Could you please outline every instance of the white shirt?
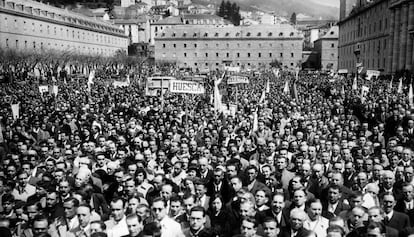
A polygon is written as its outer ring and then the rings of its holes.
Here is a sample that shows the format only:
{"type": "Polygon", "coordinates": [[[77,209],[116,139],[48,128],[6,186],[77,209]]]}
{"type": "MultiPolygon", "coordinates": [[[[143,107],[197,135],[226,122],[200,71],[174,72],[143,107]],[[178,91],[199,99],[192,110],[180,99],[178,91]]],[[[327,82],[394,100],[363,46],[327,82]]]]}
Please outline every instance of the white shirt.
{"type": "Polygon", "coordinates": [[[126,223],[126,216],[125,216],[117,223],[112,219],[105,222],[105,223],[107,226],[107,231],[108,237],[120,237],[129,234],[128,227],[126,223]]]}
{"type": "Polygon", "coordinates": [[[332,213],[333,215],[337,207],[338,203],[338,202],[334,204],[329,203],[328,206],[328,212],[332,213]]]}
{"type": "Polygon", "coordinates": [[[409,202],[404,201],[406,209],[409,210],[413,209],[414,207],[414,200],[412,200],[409,202]]]}
{"type": "Polygon", "coordinates": [[[182,231],[181,226],[180,224],[169,217],[165,216],[160,222],[161,228],[161,237],[184,237],[184,235],[182,231]]]}

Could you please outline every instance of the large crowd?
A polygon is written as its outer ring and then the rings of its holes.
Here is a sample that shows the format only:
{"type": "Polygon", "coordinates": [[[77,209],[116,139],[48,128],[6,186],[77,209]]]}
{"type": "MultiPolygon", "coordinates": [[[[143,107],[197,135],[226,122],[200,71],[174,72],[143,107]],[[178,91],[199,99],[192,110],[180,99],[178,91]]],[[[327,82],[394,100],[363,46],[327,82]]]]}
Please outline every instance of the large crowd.
{"type": "MultiPolygon", "coordinates": [[[[93,85],[87,85],[88,78],[76,78],[84,69],[80,67],[50,66],[40,78],[31,72],[34,64],[2,62],[0,74],[4,82],[0,87],[0,236],[45,237],[119,237],[123,236],[200,237],[303,237],[414,236],[414,158],[414,119],[407,85],[397,89],[398,80],[382,77],[369,80],[359,79],[357,88],[353,90],[354,79],[341,77],[335,79],[328,75],[301,72],[295,81],[295,73],[283,72],[277,78],[272,71],[264,70],[249,74],[250,83],[236,86],[222,82],[223,103],[234,103],[238,109],[232,113],[226,113],[214,107],[209,95],[187,95],[167,93],[162,96],[145,96],[145,78],[155,71],[141,67],[122,68],[105,65],[91,66],[97,71],[93,85]],[[120,74],[120,70],[132,76],[129,87],[113,88],[107,75],[120,74]],[[39,92],[39,85],[58,85],[59,93],[39,92]],[[13,117],[11,104],[19,104],[19,116],[13,117]],[[361,93],[361,85],[369,88],[369,93],[361,93]],[[285,86],[287,80],[292,88],[287,92],[285,86]]],[[[214,83],[224,72],[216,71],[207,76],[205,86],[211,94],[214,83]]]]}

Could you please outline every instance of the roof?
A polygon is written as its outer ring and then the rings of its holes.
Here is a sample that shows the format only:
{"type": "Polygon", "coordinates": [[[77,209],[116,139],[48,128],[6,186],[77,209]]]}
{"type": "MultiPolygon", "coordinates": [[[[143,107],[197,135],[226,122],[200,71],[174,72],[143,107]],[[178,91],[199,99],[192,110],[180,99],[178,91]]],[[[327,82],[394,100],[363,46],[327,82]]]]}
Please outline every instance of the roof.
{"type": "Polygon", "coordinates": [[[170,28],[166,29],[155,37],[160,39],[163,38],[167,39],[176,38],[250,38],[303,38],[302,33],[293,28],[290,24],[280,24],[278,25],[260,25],[260,27],[254,26],[234,26],[220,27],[205,25],[189,25],[177,26],[170,28]]]}
{"type": "Polygon", "coordinates": [[[338,39],[339,35],[339,27],[337,26],[332,26],[329,30],[325,35],[320,38],[322,39],[338,39]]]}
{"type": "Polygon", "coordinates": [[[215,19],[220,20],[224,18],[221,17],[216,15],[210,14],[183,14],[182,16],[183,18],[188,20],[193,19],[215,19]]]}
{"type": "Polygon", "coordinates": [[[153,23],[153,25],[182,25],[183,23],[183,19],[181,17],[177,16],[170,16],[153,23]]]}

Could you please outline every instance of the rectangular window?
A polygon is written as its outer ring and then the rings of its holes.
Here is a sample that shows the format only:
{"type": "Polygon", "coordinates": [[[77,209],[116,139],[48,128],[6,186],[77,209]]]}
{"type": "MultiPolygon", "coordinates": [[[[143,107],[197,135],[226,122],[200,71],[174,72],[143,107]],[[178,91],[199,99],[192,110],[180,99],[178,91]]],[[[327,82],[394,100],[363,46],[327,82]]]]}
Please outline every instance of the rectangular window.
{"type": "Polygon", "coordinates": [[[194,44],[194,48],[197,48],[197,44],[194,44]]]}
{"type": "Polygon", "coordinates": [[[291,57],[294,57],[294,53],[291,53],[291,57]]]}
{"type": "Polygon", "coordinates": [[[283,58],[283,53],[280,53],[280,57],[283,58]]]}
{"type": "Polygon", "coordinates": [[[167,47],[166,46],[166,44],[163,44],[163,48],[167,47]]]}
{"type": "Polygon", "coordinates": [[[184,48],[187,48],[187,44],[184,44],[184,48]]]}
{"type": "Polygon", "coordinates": [[[173,44],[173,47],[176,48],[176,44],[173,44]]]}
{"type": "Polygon", "coordinates": [[[216,53],[216,57],[219,57],[219,53],[216,53]]]}
{"type": "Polygon", "coordinates": [[[271,58],[272,57],[272,53],[269,53],[269,57],[271,58]]]}
{"type": "Polygon", "coordinates": [[[187,57],[187,53],[184,53],[184,57],[187,57]]]}
{"type": "Polygon", "coordinates": [[[247,57],[249,57],[250,59],[251,54],[249,53],[247,53],[247,57]]]}
{"type": "Polygon", "coordinates": [[[238,53],[236,55],[238,59],[240,57],[240,53],[238,53]]]}
{"type": "Polygon", "coordinates": [[[258,53],[258,57],[261,58],[261,53],[258,53]]]}
{"type": "Polygon", "coordinates": [[[205,57],[208,57],[208,53],[205,53],[205,57]]]}

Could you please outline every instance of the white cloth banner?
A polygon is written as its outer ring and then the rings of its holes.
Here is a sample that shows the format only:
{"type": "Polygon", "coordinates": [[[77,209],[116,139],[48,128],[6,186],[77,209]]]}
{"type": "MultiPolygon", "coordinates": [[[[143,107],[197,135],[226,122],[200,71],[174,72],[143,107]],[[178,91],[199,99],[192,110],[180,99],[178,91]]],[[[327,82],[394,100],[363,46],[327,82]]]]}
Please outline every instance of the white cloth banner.
{"type": "Polygon", "coordinates": [[[53,92],[54,96],[57,96],[58,94],[58,86],[57,85],[53,85],[52,90],[52,94],[53,92]]]}
{"type": "Polygon", "coordinates": [[[367,75],[366,79],[368,80],[372,80],[371,79],[374,75],[377,79],[380,75],[380,71],[374,70],[367,70],[367,75]]]}
{"type": "Polygon", "coordinates": [[[237,67],[225,66],[225,70],[229,72],[240,72],[240,67],[237,67]]]}
{"type": "Polygon", "coordinates": [[[235,104],[229,104],[229,107],[230,115],[234,117],[236,115],[237,109],[237,105],[235,104]]]}
{"type": "Polygon", "coordinates": [[[205,89],[203,85],[200,83],[192,81],[172,80],[170,82],[170,92],[177,93],[199,94],[203,94],[205,93],[205,89]]]}
{"type": "Polygon", "coordinates": [[[13,119],[18,119],[19,117],[19,104],[12,104],[11,106],[13,119]]]}
{"type": "Polygon", "coordinates": [[[227,84],[249,84],[249,80],[248,77],[242,76],[230,76],[227,80],[227,84]]]}
{"type": "Polygon", "coordinates": [[[128,81],[125,82],[121,81],[115,81],[114,80],[113,85],[115,88],[120,87],[128,87],[129,85],[128,81]]]}
{"type": "Polygon", "coordinates": [[[39,86],[39,91],[43,96],[43,92],[44,93],[49,91],[49,89],[47,85],[42,85],[44,86],[39,86]]]}

